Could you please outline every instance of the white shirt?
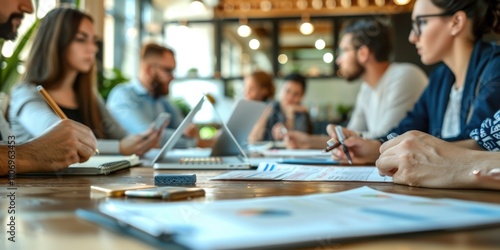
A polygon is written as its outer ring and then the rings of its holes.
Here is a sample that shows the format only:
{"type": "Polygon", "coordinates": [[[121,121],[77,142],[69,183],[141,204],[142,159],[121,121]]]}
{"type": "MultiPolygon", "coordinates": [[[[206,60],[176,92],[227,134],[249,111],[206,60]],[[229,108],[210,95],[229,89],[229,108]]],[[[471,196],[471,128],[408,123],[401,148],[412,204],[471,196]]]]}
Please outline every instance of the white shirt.
{"type": "Polygon", "coordinates": [[[417,101],[427,85],[428,79],[423,70],[412,64],[408,63],[392,63],[388,68],[374,88],[370,87],[366,82],[363,83],[357,97],[356,104],[350,121],[347,127],[352,130],[362,133],[365,138],[372,139],[386,135],[390,129],[396,127],[399,123],[413,107],[417,101]]]}
{"type": "Polygon", "coordinates": [[[463,85],[460,89],[456,89],[454,84],[452,88],[449,96],[449,100],[445,114],[441,134],[441,138],[450,138],[458,136],[461,132],[460,123],[460,112],[461,104],[463,93],[463,85]]]}

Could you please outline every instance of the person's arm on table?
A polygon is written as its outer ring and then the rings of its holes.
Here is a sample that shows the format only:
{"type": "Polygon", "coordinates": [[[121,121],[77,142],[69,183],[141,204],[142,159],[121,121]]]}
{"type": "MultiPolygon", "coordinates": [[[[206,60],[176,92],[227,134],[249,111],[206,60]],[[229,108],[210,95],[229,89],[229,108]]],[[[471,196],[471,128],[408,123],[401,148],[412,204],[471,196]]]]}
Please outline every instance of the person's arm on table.
{"type": "Polygon", "coordinates": [[[500,161],[500,153],[472,150],[460,147],[422,132],[414,131],[410,131],[398,137],[383,144],[380,148],[381,155],[376,163],[380,173],[384,175],[392,176],[395,183],[421,187],[438,188],[469,188],[496,189],[500,190],[500,170],[498,164],[500,161]]]}
{"type": "MultiPolygon", "coordinates": [[[[14,165],[9,164],[9,155],[13,155],[15,165],[15,173],[42,172],[57,171],[66,168],[71,164],[79,162],[85,162],[94,154],[96,147],[96,140],[91,130],[87,127],[79,123],[66,119],[59,122],[50,128],[43,134],[39,137],[18,145],[0,145],[0,176],[9,174],[9,167],[14,165]]],[[[9,136],[5,136],[7,140],[9,136]]]]}

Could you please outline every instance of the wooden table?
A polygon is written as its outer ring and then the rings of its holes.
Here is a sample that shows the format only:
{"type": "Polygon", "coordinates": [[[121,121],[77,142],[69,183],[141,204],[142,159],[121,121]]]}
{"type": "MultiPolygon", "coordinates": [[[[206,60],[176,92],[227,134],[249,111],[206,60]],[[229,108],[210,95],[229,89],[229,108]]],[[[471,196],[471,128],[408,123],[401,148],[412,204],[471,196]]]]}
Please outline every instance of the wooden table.
{"type": "MultiPolygon", "coordinates": [[[[88,209],[96,208],[99,203],[109,199],[97,192],[90,192],[90,185],[113,183],[140,183],[153,184],[153,173],[188,173],[184,171],[158,171],[145,167],[139,167],[106,176],[88,177],[38,177],[34,178],[20,177],[16,178],[16,243],[7,240],[6,225],[9,221],[7,216],[8,199],[7,180],[3,177],[0,191],[1,227],[0,249],[154,249],[151,245],[131,237],[111,231],[75,216],[75,210],[79,208],[88,209]]],[[[477,201],[500,203],[500,193],[496,191],[472,190],[449,190],[417,188],[386,183],[336,182],[279,182],[210,181],[209,178],[224,171],[188,171],[197,174],[197,186],[206,189],[206,200],[210,201],[217,200],[274,196],[337,192],[367,185],[377,190],[394,193],[440,198],[454,198],[477,201]]],[[[309,249],[461,249],[500,249],[500,226],[480,229],[449,232],[435,232],[382,237],[354,241],[340,242],[318,241],[318,245],[309,249]]]]}

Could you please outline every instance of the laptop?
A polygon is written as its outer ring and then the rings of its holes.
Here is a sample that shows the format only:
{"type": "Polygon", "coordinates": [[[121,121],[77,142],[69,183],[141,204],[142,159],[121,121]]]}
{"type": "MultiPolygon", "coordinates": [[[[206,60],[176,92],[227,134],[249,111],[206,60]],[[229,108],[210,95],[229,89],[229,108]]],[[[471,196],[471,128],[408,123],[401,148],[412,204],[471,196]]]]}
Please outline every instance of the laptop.
{"type": "MultiPolygon", "coordinates": [[[[251,129],[264,110],[266,105],[265,104],[257,105],[256,102],[241,100],[235,105],[228,120],[234,126],[233,130],[229,129],[226,122],[222,121],[222,132],[212,148],[210,156],[199,156],[180,157],[177,153],[174,157],[168,155],[182,135],[187,126],[192,122],[194,116],[201,108],[206,99],[204,95],[181,123],[153,160],[152,162],[154,169],[244,169],[250,169],[251,165],[246,154],[238,141],[231,131],[237,131],[241,141],[245,141],[251,129]]],[[[220,116],[214,107],[214,111],[220,119],[220,116]]]]}
{"type": "MultiPolygon", "coordinates": [[[[226,124],[228,129],[232,134],[239,145],[244,149],[249,145],[248,141],[248,137],[251,131],[258,120],[262,116],[267,104],[263,102],[245,100],[241,99],[234,105],[226,124]]],[[[215,143],[212,148],[211,156],[232,156],[240,154],[238,147],[234,147],[231,135],[224,130],[215,143]]]]}

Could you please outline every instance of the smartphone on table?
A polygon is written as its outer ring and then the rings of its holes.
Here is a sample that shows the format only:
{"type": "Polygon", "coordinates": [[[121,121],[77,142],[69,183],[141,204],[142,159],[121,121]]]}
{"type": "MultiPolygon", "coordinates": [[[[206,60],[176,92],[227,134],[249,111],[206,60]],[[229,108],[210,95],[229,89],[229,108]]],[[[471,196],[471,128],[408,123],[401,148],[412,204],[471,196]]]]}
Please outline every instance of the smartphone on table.
{"type": "Polygon", "coordinates": [[[107,195],[105,196],[114,197],[119,197],[124,195],[127,190],[131,190],[148,188],[152,188],[156,187],[152,185],[140,184],[104,184],[100,185],[93,185],[91,186],[91,190],[93,190],[103,192],[107,195]]]}
{"type": "Polygon", "coordinates": [[[136,190],[129,190],[124,193],[127,197],[150,198],[157,198],[165,200],[172,200],[170,201],[188,199],[197,197],[201,197],[205,195],[205,191],[201,188],[179,187],[167,186],[169,187],[160,187],[144,189],[136,190]]]}

